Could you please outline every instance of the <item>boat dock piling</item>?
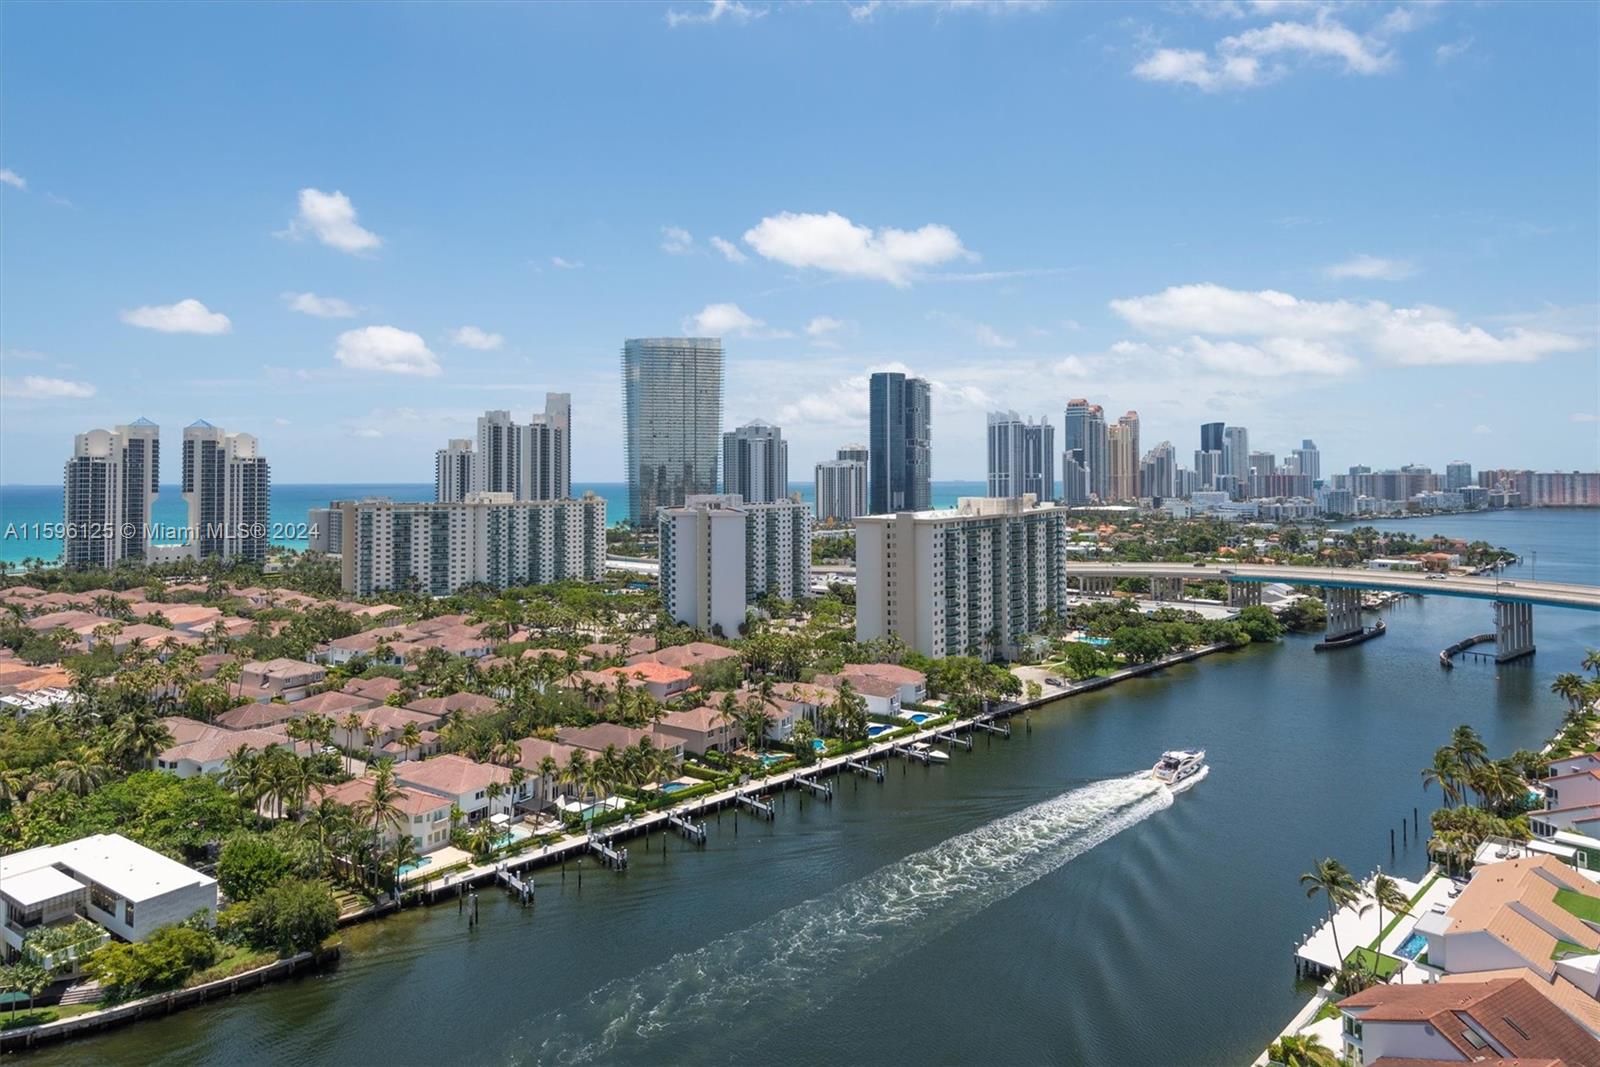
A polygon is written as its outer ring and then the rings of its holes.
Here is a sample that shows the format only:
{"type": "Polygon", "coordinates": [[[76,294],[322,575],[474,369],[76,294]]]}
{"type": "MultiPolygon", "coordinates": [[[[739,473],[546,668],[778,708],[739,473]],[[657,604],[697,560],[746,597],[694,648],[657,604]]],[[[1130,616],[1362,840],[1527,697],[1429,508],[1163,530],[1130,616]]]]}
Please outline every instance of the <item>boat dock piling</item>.
{"type": "Polygon", "coordinates": [[[1009,721],[999,726],[986,719],[973,719],[969,725],[974,729],[979,729],[1002,736],[1008,739],[1011,737],[1011,727],[1009,721]]]}
{"type": "Polygon", "coordinates": [[[914,760],[926,765],[931,764],[932,758],[927,750],[917,750],[901,746],[896,746],[889,751],[909,761],[914,760]]]}
{"type": "Polygon", "coordinates": [[[810,791],[823,800],[831,802],[833,798],[833,792],[831,784],[817,782],[813,776],[797,776],[792,780],[799,786],[810,791]]]}
{"type": "Polygon", "coordinates": [[[534,902],[535,888],[531,878],[524,880],[518,877],[509,870],[502,867],[497,872],[497,881],[504,885],[513,896],[525,907],[534,902]]]}
{"type": "Polygon", "coordinates": [[[626,870],[628,863],[628,854],[626,848],[612,848],[607,840],[591,837],[588,841],[589,848],[598,854],[606,865],[617,871],[626,870]]]}
{"type": "Polygon", "coordinates": [[[852,771],[881,783],[885,780],[884,767],[854,760],[847,760],[841,765],[852,771]]]}
{"type": "Polygon", "coordinates": [[[757,800],[744,792],[736,794],[736,803],[743,805],[759,816],[770,821],[775,819],[775,811],[770,805],[757,800]]]}
{"type": "Polygon", "coordinates": [[[685,838],[701,845],[705,845],[707,838],[707,832],[704,824],[695,822],[676,813],[669,813],[666,820],[669,826],[677,831],[685,838]]]}
{"type": "Polygon", "coordinates": [[[948,733],[938,735],[939,739],[949,742],[952,748],[958,746],[970,751],[972,750],[972,741],[970,737],[962,737],[952,731],[948,733]]]}

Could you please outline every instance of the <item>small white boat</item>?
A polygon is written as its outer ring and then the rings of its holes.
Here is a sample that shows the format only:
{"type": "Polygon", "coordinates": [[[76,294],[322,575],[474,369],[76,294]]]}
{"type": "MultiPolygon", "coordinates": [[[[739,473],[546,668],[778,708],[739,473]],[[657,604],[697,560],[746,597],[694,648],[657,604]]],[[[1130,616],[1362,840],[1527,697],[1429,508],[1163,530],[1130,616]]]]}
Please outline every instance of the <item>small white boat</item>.
{"type": "Polygon", "coordinates": [[[1204,776],[1208,769],[1205,763],[1205,752],[1202,748],[1193,750],[1174,750],[1163,753],[1162,757],[1148,773],[1148,777],[1170,787],[1175,788],[1181,784],[1191,783],[1204,776]]]}
{"type": "Polygon", "coordinates": [[[936,763],[948,762],[950,757],[948,753],[933,747],[924,742],[915,742],[907,746],[911,751],[936,763]]]}

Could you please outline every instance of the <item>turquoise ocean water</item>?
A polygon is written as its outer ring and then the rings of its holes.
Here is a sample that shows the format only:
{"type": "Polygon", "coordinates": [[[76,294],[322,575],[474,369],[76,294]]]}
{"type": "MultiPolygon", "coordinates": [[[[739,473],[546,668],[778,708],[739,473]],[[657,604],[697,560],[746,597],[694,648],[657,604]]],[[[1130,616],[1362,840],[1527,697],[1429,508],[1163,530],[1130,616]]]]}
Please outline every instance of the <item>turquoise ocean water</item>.
{"type": "MultiPolygon", "coordinates": [[[[29,558],[58,559],[62,545],[49,528],[62,522],[62,489],[58,486],[0,485],[0,560],[13,563],[29,558]]],[[[303,528],[310,508],[326,506],[331,500],[383,496],[402,501],[431,500],[433,484],[284,484],[272,486],[272,523],[275,528],[274,543],[293,548],[305,548],[303,528]]],[[[178,485],[163,485],[151,519],[159,526],[183,526],[188,514],[178,485]]],[[[627,516],[627,489],[625,483],[575,483],[575,495],[591,490],[607,500],[608,524],[616,524],[627,516]]],[[[955,481],[932,483],[935,506],[953,504],[958,496],[982,495],[985,488],[983,482],[955,481]]],[[[813,483],[791,483],[807,503],[814,501],[813,483]]]]}

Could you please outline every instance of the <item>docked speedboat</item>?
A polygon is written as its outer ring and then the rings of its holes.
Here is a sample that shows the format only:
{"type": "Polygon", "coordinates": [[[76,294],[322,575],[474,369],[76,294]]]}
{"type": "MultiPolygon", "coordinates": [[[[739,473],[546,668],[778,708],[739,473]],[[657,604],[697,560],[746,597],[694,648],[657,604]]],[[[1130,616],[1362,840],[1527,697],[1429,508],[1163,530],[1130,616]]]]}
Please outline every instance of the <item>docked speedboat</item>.
{"type": "Polygon", "coordinates": [[[1193,750],[1176,750],[1165,752],[1157,763],[1148,773],[1149,777],[1168,786],[1172,787],[1202,775],[1206,771],[1205,752],[1202,748],[1193,750]]]}
{"type": "Polygon", "coordinates": [[[923,742],[915,742],[907,746],[911,751],[918,754],[918,757],[928,762],[948,762],[949,754],[923,742]]]}

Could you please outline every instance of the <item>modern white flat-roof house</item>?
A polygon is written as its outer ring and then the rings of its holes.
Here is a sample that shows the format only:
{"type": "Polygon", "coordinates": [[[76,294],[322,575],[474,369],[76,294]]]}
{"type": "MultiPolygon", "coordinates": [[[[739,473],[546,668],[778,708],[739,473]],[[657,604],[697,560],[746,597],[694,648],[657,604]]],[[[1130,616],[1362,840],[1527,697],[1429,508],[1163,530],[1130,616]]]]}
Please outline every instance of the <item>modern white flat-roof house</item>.
{"type": "Polygon", "coordinates": [[[0,857],[0,932],[8,959],[21,949],[25,936],[41,926],[70,922],[81,916],[92,920],[123,941],[141,941],[159,927],[184,921],[199,911],[208,911],[214,921],[218,897],[216,880],[117,834],[100,834],[59,845],[38,847],[0,857]]]}

